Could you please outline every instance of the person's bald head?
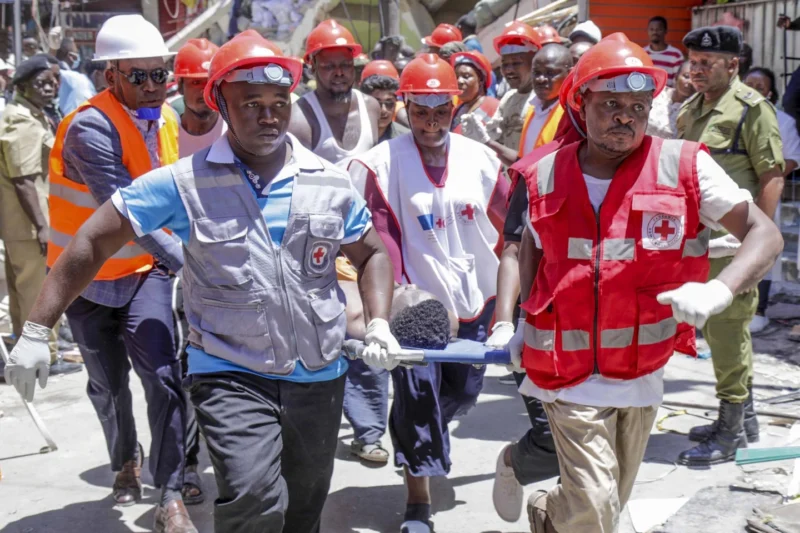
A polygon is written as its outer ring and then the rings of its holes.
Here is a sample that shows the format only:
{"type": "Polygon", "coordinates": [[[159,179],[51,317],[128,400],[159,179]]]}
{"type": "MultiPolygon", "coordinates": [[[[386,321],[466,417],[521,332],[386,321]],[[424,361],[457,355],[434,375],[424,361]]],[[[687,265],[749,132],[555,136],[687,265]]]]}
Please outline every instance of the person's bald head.
{"type": "Polygon", "coordinates": [[[562,85],[573,65],[572,57],[568,48],[560,44],[552,43],[546,45],[534,55],[532,72],[533,78],[533,89],[536,95],[542,102],[549,103],[557,99],[562,85]]]}
{"type": "Polygon", "coordinates": [[[580,41],[572,44],[569,48],[569,50],[573,60],[573,65],[577,64],[577,63],[581,56],[593,46],[593,44],[589,42],[585,41],[580,41]]]}

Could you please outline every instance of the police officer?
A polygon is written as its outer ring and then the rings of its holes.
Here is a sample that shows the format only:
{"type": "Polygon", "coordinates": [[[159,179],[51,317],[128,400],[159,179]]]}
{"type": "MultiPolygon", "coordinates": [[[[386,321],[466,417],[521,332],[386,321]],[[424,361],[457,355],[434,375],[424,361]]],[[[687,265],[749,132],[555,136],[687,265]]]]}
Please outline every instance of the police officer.
{"type": "Polygon", "coordinates": [[[223,45],[211,61],[204,99],[226,122],[230,130],[210,147],[139,178],[132,185],[113,194],[80,229],[52,269],[9,362],[17,387],[32,393],[40,361],[48,359],[47,334],[61,313],[92,279],[105,261],[133,238],[166,226],[183,242],[186,260],[182,277],[189,334],[187,387],[214,467],[219,495],[215,505],[215,530],[219,533],[311,533],[320,530],[320,516],[329,488],[341,416],[346,364],[339,356],[346,325],[344,296],[337,284],[334,259],[340,248],[357,269],[366,325],[364,361],[388,366],[399,349],[387,322],[393,292],[392,265],[377,233],[373,230],[368,210],[346,175],[306,149],[287,131],[291,114],[290,94],[300,80],[302,64],[250,29],[223,45]]]}
{"type": "MultiPolygon", "coordinates": [[[[697,93],[684,104],[677,122],[678,138],[705,143],[715,160],[740,187],[749,191],[762,211],[772,218],[782,193],[784,164],[780,134],[775,110],[769,102],[756,91],[745,85],[738,77],[739,59],[743,41],[739,29],[728,26],[695,28],[682,41],[689,51],[690,76],[697,93]]],[[[717,396],[722,404],[744,404],[744,425],[748,442],[758,442],[759,428],[753,404],[752,387],[753,376],[752,343],[748,326],[755,313],[758,299],[757,289],[753,288],[735,297],[731,306],[724,312],[710,319],[702,332],[710,347],[717,381],[717,396]]],[[[725,424],[732,421],[720,418],[712,424],[693,428],[688,438],[701,444],[679,455],[681,464],[706,465],[732,460],[735,454],[733,443],[717,437],[725,424]]],[[[715,278],[730,262],[739,245],[739,241],[725,231],[713,232],[710,244],[711,269],[709,279],[715,278]]]]}

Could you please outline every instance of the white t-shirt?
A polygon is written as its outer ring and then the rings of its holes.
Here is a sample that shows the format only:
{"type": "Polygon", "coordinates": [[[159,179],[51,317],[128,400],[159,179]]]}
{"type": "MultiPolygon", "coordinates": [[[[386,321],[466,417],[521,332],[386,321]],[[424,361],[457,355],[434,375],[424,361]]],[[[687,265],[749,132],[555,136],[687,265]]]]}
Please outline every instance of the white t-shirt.
{"type": "Polygon", "coordinates": [[[537,98],[534,94],[524,108],[523,115],[523,121],[527,115],[528,110],[532,107],[534,108],[534,115],[531,120],[525,135],[523,142],[523,155],[530,153],[533,149],[541,131],[549,116],[554,107],[559,104],[558,99],[546,108],[543,108],[541,100],[537,98]]]}
{"type": "MultiPolygon", "coordinates": [[[[549,404],[557,400],[596,407],[612,407],[617,408],[658,406],[663,398],[663,368],[650,374],[631,380],[619,380],[607,378],[600,375],[592,375],[584,382],[573,387],[556,390],[547,390],[538,388],[527,375],[519,388],[520,394],[533,397],[549,404]]],[[[741,202],[752,202],[751,194],[738,186],[714,160],[706,152],[699,152],[696,163],[700,193],[700,220],[707,226],[713,229],[721,229],[718,221],[741,202]]],[[[591,204],[597,212],[609,189],[612,180],[600,179],[584,174],[586,184],[591,204]]],[[[529,220],[527,225],[536,242],[537,247],[541,248],[541,243],[529,220]]]]}
{"type": "Polygon", "coordinates": [[[800,136],[798,132],[795,119],[792,116],[781,110],[776,110],[780,134],[782,139],[783,155],[785,161],[792,160],[800,165],[800,136]]]}
{"type": "Polygon", "coordinates": [[[227,126],[222,117],[218,115],[217,121],[213,128],[203,135],[193,135],[186,131],[179,119],[179,157],[181,158],[189,156],[205,148],[210,146],[227,131],[227,126]]]}

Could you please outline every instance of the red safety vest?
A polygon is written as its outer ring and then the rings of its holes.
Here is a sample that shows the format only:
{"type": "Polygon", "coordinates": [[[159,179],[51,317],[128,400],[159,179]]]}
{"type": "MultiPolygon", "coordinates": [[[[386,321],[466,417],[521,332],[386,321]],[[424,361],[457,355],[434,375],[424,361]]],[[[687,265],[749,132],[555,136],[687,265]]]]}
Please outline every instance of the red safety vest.
{"type": "Polygon", "coordinates": [[[595,373],[614,379],[633,379],[663,368],[674,351],[696,356],[694,327],[675,322],[671,307],[657,303],[656,295],[690,282],[707,281],[709,231],[699,220],[699,188],[695,161],[698,152],[706,147],[689,141],[667,140],[646,136],[641,146],[619,166],[598,214],[594,212],[578,160],[579,141],[542,158],[526,179],[530,202],[529,213],[532,224],[540,238],[544,254],[530,296],[522,307],[528,312],[524,335],[523,365],[532,381],[541,388],[552,390],[577,385],[595,373]]]}

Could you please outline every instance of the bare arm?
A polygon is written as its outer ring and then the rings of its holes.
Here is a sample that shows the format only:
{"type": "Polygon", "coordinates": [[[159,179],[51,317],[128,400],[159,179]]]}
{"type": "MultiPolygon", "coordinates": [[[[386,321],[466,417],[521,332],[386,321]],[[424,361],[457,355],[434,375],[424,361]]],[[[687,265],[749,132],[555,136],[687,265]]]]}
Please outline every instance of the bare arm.
{"type": "Polygon", "coordinates": [[[729,265],[723,269],[717,278],[724,283],[734,295],[754,287],[772,267],[783,248],[783,239],[780,232],[771,219],[754,204],[743,202],[736,206],[720,220],[721,224],[742,243],[729,265]]]}
{"type": "Polygon", "coordinates": [[[784,183],[784,173],[779,166],[775,166],[763,175],[759,176],[760,186],[760,193],[756,199],[756,203],[760,209],[765,214],[770,218],[773,218],[778,205],[781,199],[784,183]]]}
{"type": "Polygon", "coordinates": [[[518,155],[516,151],[501,144],[495,140],[491,140],[485,145],[494,150],[498,157],[504,165],[509,166],[513,165],[518,159],[518,155]]]}
{"type": "Polygon", "coordinates": [[[500,257],[500,262],[497,279],[497,295],[495,311],[496,322],[512,322],[515,308],[520,292],[520,275],[518,255],[520,248],[520,243],[514,242],[506,242],[500,257]]]}
{"type": "Polygon", "coordinates": [[[301,99],[293,104],[290,122],[288,132],[295,136],[300,142],[304,146],[310,150],[313,149],[313,140],[312,129],[308,121],[306,114],[306,110],[307,104],[301,99]]]}
{"type": "Polygon", "coordinates": [[[111,201],[106,201],[83,225],[56,262],[46,279],[36,302],[29,316],[29,321],[52,328],[71,302],[88,286],[107,259],[136,236],[129,221],[116,210],[111,201]]]}
{"type": "Polygon", "coordinates": [[[43,255],[47,255],[48,225],[40,207],[38,195],[35,184],[35,180],[40,176],[32,175],[11,179],[18,200],[23,210],[37,230],[40,247],[43,255]]]}
{"type": "Polygon", "coordinates": [[[358,272],[358,286],[362,301],[364,322],[368,324],[373,318],[381,318],[388,321],[392,301],[394,284],[394,272],[390,258],[377,232],[372,227],[358,242],[341,246],[342,252],[348,257],[358,272]]]}
{"type": "Polygon", "coordinates": [[[377,145],[379,136],[378,123],[380,116],[380,106],[377,100],[373,97],[368,95],[364,95],[366,105],[369,117],[369,120],[372,126],[372,133],[373,143],[377,145]]]}
{"type": "Polygon", "coordinates": [[[536,247],[535,242],[528,228],[523,232],[519,255],[519,274],[520,288],[523,304],[530,296],[533,284],[541,260],[544,252],[536,247]]]}

